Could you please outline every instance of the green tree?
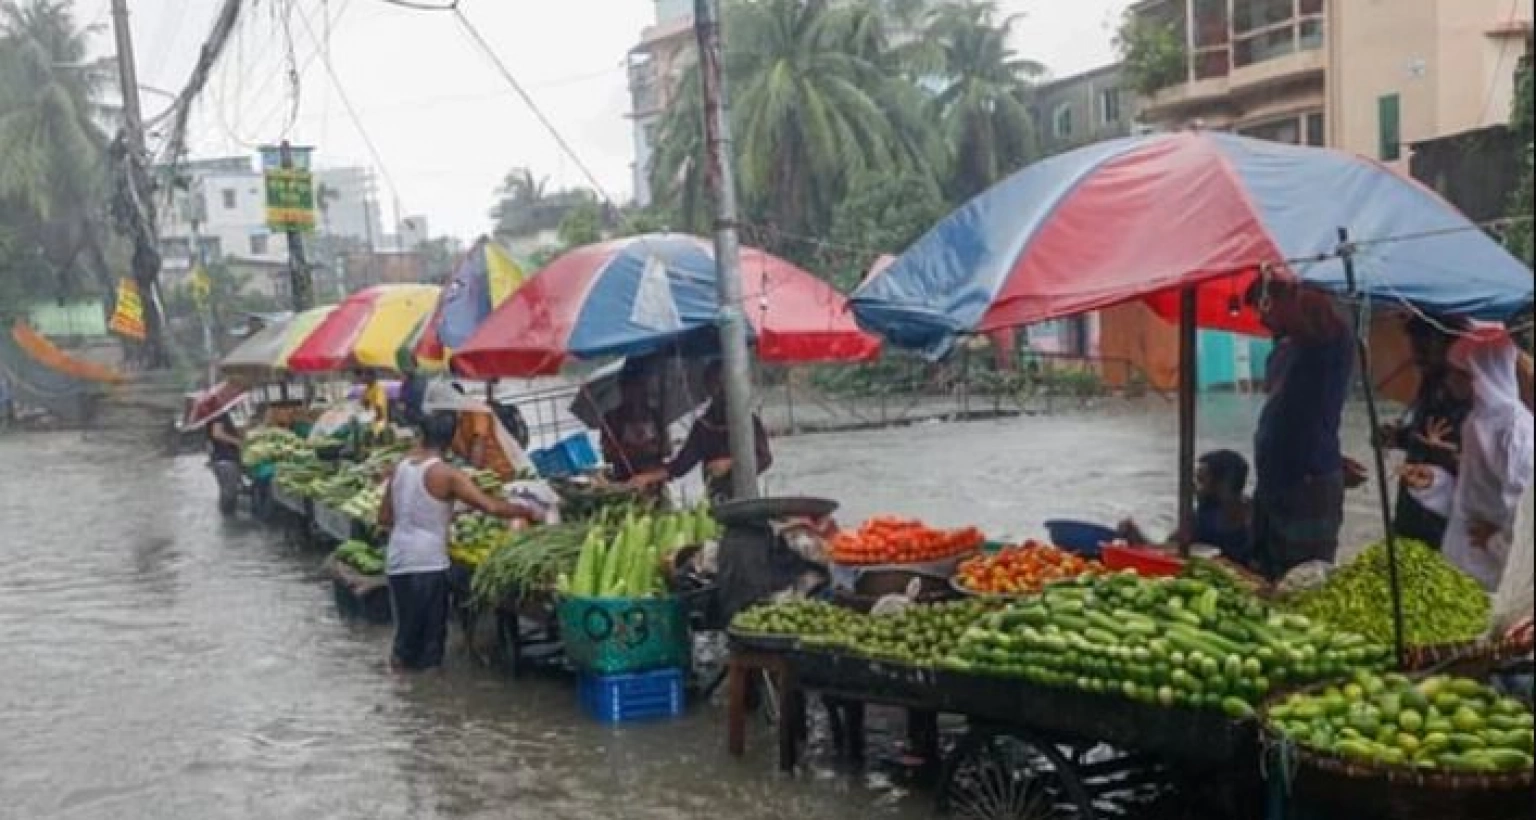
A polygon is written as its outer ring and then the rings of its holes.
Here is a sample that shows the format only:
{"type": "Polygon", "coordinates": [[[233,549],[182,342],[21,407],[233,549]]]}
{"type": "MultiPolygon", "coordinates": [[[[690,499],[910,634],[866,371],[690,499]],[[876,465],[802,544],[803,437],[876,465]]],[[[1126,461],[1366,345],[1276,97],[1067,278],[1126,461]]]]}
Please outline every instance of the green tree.
{"type": "Polygon", "coordinates": [[[967,200],[1036,157],[1037,149],[1029,102],[1034,82],[1045,73],[1038,62],[1017,58],[1007,42],[1017,15],[996,20],[996,6],[989,0],[941,7],[932,14],[927,30],[927,41],[937,47],[941,56],[943,86],[931,104],[949,150],[950,169],[946,177],[947,194],[956,202],[967,200]]]}
{"type": "Polygon", "coordinates": [[[850,291],[856,287],[879,256],[884,253],[899,254],[943,217],[948,206],[933,180],[918,174],[906,174],[894,177],[869,175],[854,180],[849,196],[835,209],[827,245],[822,251],[817,267],[827,272],[841,290],[850,291]]]}
{"type": "Polygon", "coordinates": [[[557,235],[563,247],[567,249],[598,242],[602,240],[604,224],[604,207],[595,201],[589,201],[578,204],[567,211],[558,226],[557,235]]]}
{"type": "Polygon", "coordinates": [[[103,285],[109,283],[103,250],[108,240],[101,206],[108,184],[105,156],[107,139],[98,122],[105,111],[98,98],[111,75],[103,61],[88,59],[88,38],[94,29],[77,26],[69,3],[56,0],[0,3],[0,221],[11,227],[10,253],[26,256],[32,265],[41,264],[52,296],[79,290],[81,267],[92,267],[103,285]]]}
{"type": "Polygon", "coordinates": [[[1521,176],[1509,206],[1509,216],[1514,220],[1508,227],[1505,234],[1506,244],[1510,251],[1530,265],[1536,264],[1536,254],[1533,241],[1533,165],[1536,161],[1536,127],[1533,123],[1533,98],[1536,94],[1531,63],[1528,58],[1522,62],[1517,74],[1515,96],[1511,118],[1511,127],[1516,137],[1516,145],[1521,148],[1521,176]]]}
{"type": "MultiPolygon", "coordinates": [[[[868,3],[835,3],[828,0],[764,0],[730,3],[724,11],[725,71],[731,105],[737,184],[747,218],[766,222],[787,235],[808,235],[824,228],[852,179],[866,173],[897,173],[930,166],[931,131],[922,121],[920,107],[913,106],[909,80],[883,62],[888,43],[883,16],[868,3]]],[[[652,165],[652,193],[674,213],[678,228],[701,232],[708,225],[708,209],[703,192],[703,121],[696,69],[684,77],[677,100],[663,120],[652,165]]]]}
{"type": "Polygon", "coordinates": [[[1115,38],[1115,46],[1122,60],[1123,74],[1129,86],[1140,94],[1149,96],[1159,90],[1184,80],[1187,75],[1187,52],[1182,38],[1174,23],[1127,11],[1115,38]]]}

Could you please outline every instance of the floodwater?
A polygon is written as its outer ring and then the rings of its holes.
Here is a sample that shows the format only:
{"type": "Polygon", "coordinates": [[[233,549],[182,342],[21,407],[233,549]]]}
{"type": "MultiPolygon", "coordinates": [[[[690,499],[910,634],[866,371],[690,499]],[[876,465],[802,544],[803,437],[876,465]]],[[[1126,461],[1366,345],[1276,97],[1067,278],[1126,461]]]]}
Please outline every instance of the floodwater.
{"type": "MultiPolygon", "coordinates": [[[[756,722],[742,762],[725,756],[722,705],[696,705],[679,721],[613,730],[581,717],[569,681],[539,679],[516,682],[457,653],[443,675],[399,678],[383,669],[389,630],[338,619],[315,552],[288,546],[276,531],[245,520],[223,522],[215,511],[212,481],[198,457],[154,458],[94,443],[74,434],[0,436],[0,669],[0,817],[9,818],[634,818],[638,820],[709,817],[736,820],[929,817],[927,795],[905,792],[878,775],[840,771],[821,754],[807,770],[789,779],[774,772],[771,739],[756,722]]],[[[878,511],[914,514],[945,524],[978,523],[992,533],[1022,536],[1037,532],[1040,520],[1057,515],[1112,519],[1132,513],[1157,530],[1170,523],[1175,452],[1171,404],[1115,404],[1077,414],[803,437],[779,441],[770,489],[841,497],[849,522],[878,511]]],[[[1243,446],[1256,408],[1252,400],[1236,397],[1206,402],[1201,446],[1243,446]]],[[[1350,542],[1371,537],[1372,496],[1351,493],[1350,542]]]]}

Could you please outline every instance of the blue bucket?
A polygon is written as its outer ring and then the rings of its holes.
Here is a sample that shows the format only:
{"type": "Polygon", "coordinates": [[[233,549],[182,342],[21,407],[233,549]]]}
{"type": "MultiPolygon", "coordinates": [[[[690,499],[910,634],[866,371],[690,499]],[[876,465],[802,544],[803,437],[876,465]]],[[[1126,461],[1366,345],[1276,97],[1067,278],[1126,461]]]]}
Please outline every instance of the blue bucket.
{"type": "Polygon", "coordinates": [[[1115,529],[1088,522],[1058,519],[1045,522],[1052,544],[1087,558],[1097,559],[1100,555],[1102,544],[1115,540],[1119,536],[1115,529]]]}

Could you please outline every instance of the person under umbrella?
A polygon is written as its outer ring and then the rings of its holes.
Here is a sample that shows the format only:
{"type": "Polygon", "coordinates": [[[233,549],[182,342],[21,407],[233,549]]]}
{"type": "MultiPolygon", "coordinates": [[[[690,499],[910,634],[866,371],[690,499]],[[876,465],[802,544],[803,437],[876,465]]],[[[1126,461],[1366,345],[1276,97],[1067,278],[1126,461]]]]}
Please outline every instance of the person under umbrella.
{"type": "MultiPolygon", "coordinates": [[[[1406,463],[1437,467],[1453,475],[1456,469],[1453,448],[1460,444],[1460,428],[1470,408],[1470,403],[1447,388],[1446,355],[1453,339],[1429,319],[1414,316],[1405,325],[1414,364],[1419,373],[1419,387],[1413,403],[1399,422],[1383,424],[1377,435],[1385,448],[1403,450],[1406,463]],[[1453,447],[1432,446],[1431,439],[1444,441],[1453,447]]],[[[1446,531],[1446,517],[1423,502],[1421,493],[1405,472],[1399,487],[1393,518],[1395,534],[1439,548],[1446,531]]]]}
{"type": "Polygon", "coordinates": [[[667,422],[652,397],[652,380],[643,364],[631,360],[626,362],[619,376],[620,404],[602,417],[600,436],[603,458],[610,467],[611,477],[615,482],[628,482],[636,477],[664,470],[671,451],[667,422]]]}
{"type": "MultiPolygon", "coordinates": [[[[1497,588],[1514,539],[1514,526],[1520,498],[1533,479],[1533,418],[1521,399],[1516,368],[1517,350],[1507,332],[1500,328],[1468,333],[1453,344],[1447,357],[1452,391],[1471,398],[1472,408],[1462,425],[1456,485],[1444,542],[1445,556],[1492,591],[1497,588]]],[[[1455,451],[1451,444],[1437,439],[1434,444],[1455,451]]]]}
{"type": "MultiPolygon", "coordinates": [[[[712,504],[729,500],[732,495],[732,462],[722,363],[716,359],[705,368],[703,382],[710,401],[705,411],[696,418],[683,445],[664,467],[636,476],[630,484],[645,487],[664,481],[679,479],[701,465],[707,494],[712,504]]],[[[753,412],[752,421],[758,473],[766,471],[772,464],[772,455],[766,431],[757,415],[753,412]]]]}

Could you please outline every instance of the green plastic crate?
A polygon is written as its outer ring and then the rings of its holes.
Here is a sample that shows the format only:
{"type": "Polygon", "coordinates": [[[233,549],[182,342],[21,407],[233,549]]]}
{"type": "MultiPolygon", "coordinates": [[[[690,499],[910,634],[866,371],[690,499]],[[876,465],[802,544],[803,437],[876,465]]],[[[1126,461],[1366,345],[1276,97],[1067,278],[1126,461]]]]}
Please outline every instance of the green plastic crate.
{"type": "Polygon", "coordinates": [[[557,614],[567,657],[579,670],[601,674],[640,672],[669,667],[687,667],[690,659],[688,626],[681,601],[670,598],[567,598],[558,603],[557,614]]]}

